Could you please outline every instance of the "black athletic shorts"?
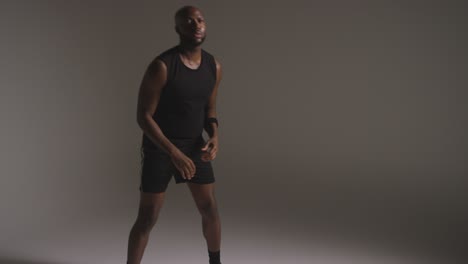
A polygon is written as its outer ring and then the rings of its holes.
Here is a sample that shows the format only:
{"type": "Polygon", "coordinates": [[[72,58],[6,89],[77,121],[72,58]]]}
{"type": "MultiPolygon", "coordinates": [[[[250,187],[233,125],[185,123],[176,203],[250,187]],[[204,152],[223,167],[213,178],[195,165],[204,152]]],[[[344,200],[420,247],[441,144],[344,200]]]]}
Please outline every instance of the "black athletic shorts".
{"type": "Polygon", "coordinates": [[[167,188],[173,175],[176,183],[177,184],[187,182],[191,182],[201,184],[206,184],[215,182],[215,180],[211,161],[206,162],[201,160],[201,149],[204,145],[205,141],[201,135],[197,138],[193,139],[173,139],[169,138],[169,140],[193,161],[196,167],[196,171],[194,175],[190,180],[184,179],[172,162],[170,156],[157,146],[141,146],[141,174],[140,191],[153,193],[164,192],[167,188]]]}

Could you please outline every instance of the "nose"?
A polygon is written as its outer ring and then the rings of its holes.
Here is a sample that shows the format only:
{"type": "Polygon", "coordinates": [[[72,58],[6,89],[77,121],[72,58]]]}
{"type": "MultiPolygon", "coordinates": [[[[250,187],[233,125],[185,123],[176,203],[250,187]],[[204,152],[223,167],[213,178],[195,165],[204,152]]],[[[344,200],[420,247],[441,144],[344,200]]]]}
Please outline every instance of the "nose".
{"type": "Polygon", "coordinates": [[[194,27],[197,31],[201,30],[202,26],[200,22],[199,23],[198,21],[194,23],[194,27]]]}

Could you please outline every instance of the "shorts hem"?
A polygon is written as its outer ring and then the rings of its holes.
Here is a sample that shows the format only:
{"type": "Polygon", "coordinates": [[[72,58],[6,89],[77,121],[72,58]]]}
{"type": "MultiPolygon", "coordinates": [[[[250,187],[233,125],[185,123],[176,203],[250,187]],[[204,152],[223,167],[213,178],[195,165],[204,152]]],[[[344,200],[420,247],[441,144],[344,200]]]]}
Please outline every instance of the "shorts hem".
{"type": "Polygon", "coordinates": [[[215,179],[210,179],[212,180],[201,180],[195,181],[187,180],[177,181],[175,182],[176,184],[187,183],[205,184],[215,183],[215,179]]]}

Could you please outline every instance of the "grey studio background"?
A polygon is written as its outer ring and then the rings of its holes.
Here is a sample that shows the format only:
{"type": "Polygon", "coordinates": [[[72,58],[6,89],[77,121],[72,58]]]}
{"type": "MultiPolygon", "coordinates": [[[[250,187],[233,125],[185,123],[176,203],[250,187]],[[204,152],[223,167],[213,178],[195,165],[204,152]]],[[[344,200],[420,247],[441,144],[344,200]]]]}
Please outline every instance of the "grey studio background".
{"type": "MultiPolygon", "coordinates": [[[[217,180],[216,191],[223,229],[221,253],[223,263],[461,263],[463,259],[463,241],[466,237],[466,165],[467,149],[466,128],[467,68],[466,3],[460,1],[341,1],[0,1],[1,162],[0,171],[0,263],[37,264],[125,263],[128,234],[137,214],[141,132],[136,122],[137,91],[146,66],[158,54],[178,42],[173,26],[173,14],[181,5],[192,4],[201,8],[207,20],[207,38],[203,48],[214,54],[223,65],[224,75],[218,94],[218,117],[220,121],[220,150],[213,164],[217,180]]],[[[142,263],[207,263],[206,245],[201,233],[201,221],[187,187],[172,181],[158,222],[152,232],[142,263]]]]}

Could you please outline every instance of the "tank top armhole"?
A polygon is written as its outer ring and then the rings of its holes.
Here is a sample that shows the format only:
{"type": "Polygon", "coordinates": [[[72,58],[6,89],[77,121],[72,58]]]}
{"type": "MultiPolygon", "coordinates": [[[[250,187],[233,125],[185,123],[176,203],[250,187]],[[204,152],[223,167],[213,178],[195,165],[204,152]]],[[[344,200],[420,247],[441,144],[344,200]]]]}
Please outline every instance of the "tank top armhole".
{"type": "Polygon", "coordinates": [[[158,55],[155,59],[159,60],[165,64],[166,68],[166,82],[170,82],[171,78],[173,75],[172,73],[173,69],[170,57],[161,55],[158,55]]]}
{"type": "Polygon", "coordinates": [[[216,62],[214,56],[209,53],[205,51],[204,50],[205,56],[209,58],[208,60],[209,64],[209,68],[215,80],[217,80],[217,71],[216,62]]]}
{"type": "Polygon", "coordinates": [[[155,67],[158,60],[162,62],[166,67],[167,71],[169,67],[168,68],[168,63],[164,59],[159,56],[156,56],[148,65],[147,67],[148,69],[149,70],[155,67]]]}

